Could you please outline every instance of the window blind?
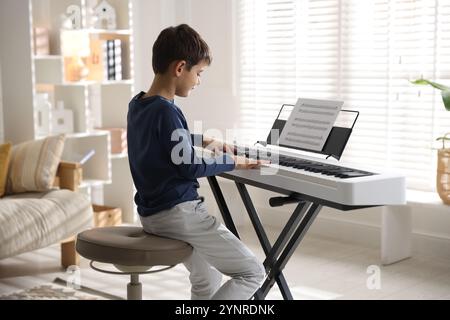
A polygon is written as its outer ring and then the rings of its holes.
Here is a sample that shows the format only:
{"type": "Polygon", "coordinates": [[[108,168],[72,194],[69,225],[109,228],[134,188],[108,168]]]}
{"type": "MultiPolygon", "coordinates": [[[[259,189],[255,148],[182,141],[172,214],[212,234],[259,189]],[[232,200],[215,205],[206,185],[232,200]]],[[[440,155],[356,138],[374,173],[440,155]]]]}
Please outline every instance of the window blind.
{"type": "Polygon", "coordinates": [[[450,130],[450,112],[446,112],[439,91],[431,88],[414,86],[408,80],[422,77],[450,85],[450,1],[432,0],[238,0],[239,35],[238,40],[240,67],[239,85],[241,109],[241,126],[249,143],[265,139],[280,108],[283,103],[295,104],[298,97],[325,99],[337,99],[345,101],[345,108],[360,111],[360,115],[343,157],[346,162],[396,170],[406,175],[409,189],[433,190],[435,182],[435,139],[450,130]]]}

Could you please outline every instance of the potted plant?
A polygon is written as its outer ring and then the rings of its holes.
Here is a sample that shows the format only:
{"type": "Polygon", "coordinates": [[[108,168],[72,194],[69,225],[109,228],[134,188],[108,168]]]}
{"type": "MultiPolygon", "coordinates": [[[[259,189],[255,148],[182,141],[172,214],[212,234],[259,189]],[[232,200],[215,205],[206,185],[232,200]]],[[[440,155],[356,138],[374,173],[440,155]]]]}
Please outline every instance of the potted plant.
{"type": "MultiPolygon", "coordinates": [[[[450,131],[443,136],[435,139],[442,142],[442,148],[438,150],[437,180],[437,191],[440,197],[445,204],[450,204],[450,148],[446,148],[445,142],[450,140],[450,131]]],[[[434,82],[424,79],[420,79],[411,81],[412,84],[419,85],[427,85],[431,86],[436,89],[440,90],[446,111],[450,111],[450,87],[434,82]]]]}

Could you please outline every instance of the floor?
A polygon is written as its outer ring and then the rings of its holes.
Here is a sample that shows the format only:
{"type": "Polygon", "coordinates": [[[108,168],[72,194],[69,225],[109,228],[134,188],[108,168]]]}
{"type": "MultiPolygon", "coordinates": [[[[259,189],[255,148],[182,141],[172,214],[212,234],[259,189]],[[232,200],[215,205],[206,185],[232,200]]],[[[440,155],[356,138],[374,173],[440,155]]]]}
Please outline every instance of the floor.
{"type": "MultiPolygon", "coordinates": [[[[339,242],[314,236],[307,235],[285,268],[284,273],[295,299],[444,299],[450,299],[450,260],[434,257],[416,256],[389,266],[379,266],[379,249],[368,248],[353,244],[339,242]]],[[[67,279],[70,275],[59,267],[60,246],[52,246],[47,248],[5,259],[0,261],[0,295],[50,282],[57,277],[67,279]]],[[[172,269],[161,273],[141,276],[143,287],[143,295],[145,299],[190,299],[188,273],[181,264],[172,269]]],[[[87,261],[82,259],[80,272],[81,285],[121,297],[126,297],[127,276],[103,274],[90,269],[87,261]]],[[[240,232],[243,239],[261,260],[264,256],[253,231],[249,229],[241,229],[240,232]]],[[[268,299],[282,299],[276,284],[269,294],[268,299]]],[[[276,233],[269,230],[269,237],[273,240],[276,233]]]]}

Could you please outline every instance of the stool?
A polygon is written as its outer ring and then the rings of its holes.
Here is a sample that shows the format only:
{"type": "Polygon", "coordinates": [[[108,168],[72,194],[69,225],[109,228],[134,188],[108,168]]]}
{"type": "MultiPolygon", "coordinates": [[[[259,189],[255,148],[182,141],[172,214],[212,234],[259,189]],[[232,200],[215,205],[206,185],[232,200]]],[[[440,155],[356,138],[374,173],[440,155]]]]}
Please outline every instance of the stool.
{"type": "Polygon", "coordinates": [[[90,229],[78,234],[76,244],[76,250],[82,256],[90,260],[90,266],[97,271],[112,274],[125,274],[130,275],[130,282],[127,286],[127,300],[142,300],[142,285],[139,281],[139,275],[143,274],[160,272],[172,268],[176,265],[186,260],[192,254],[192,247],[188,244],[182,241],[162,237],[146,233],[141,227],[134,227],[116,226],[90,229]],[[94,264],[95,262],[108,263],[114,265],[120,272],[110,271],[98,268],[94,264]],[[163,266],[163,268],[155,270],[149,270],[155,266],[163,266]]]}

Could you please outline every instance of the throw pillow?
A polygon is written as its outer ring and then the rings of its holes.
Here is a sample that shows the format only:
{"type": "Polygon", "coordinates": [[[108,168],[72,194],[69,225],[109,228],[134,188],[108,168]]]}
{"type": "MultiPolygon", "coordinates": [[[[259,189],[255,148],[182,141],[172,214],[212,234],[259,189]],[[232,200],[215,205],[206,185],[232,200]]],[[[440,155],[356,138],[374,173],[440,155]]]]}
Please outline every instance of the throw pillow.
{"type": "Polygon", "coordinates": [[[52,136],[39,140],[30,141],[22,143],[13,147],[9,166],[7,184],[7,193],[10,194],[14,193],[46,191],[52,188],[58,166],[60,162],[65,140],[65,135],[59,135],[57,136],[52,136]]]}
{"type": "Polygon", "coordinates": [[[11,147],[12,147],[11,143],[7,143],[5,144],[1,144],[0,147],[0,197],[2,197],[5,193],[6,184],[8,171],[9,163],[11,152],[11,147]]]}

